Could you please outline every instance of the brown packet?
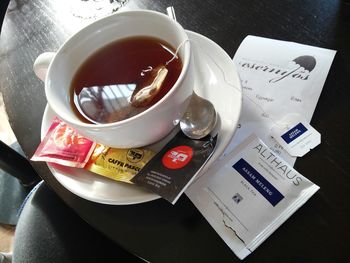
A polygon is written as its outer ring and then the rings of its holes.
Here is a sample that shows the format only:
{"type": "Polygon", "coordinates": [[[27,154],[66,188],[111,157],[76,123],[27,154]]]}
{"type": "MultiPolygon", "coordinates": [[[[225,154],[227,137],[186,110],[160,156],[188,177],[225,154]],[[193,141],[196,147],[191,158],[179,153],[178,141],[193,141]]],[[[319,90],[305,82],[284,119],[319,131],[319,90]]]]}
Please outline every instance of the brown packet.
{"type": "Polygon", "coordinates": [[[141,169],[155,154],[153,151],[146,149],[142,148],[138,148],[124,149],[113,148],[99,144],[97,144],[96,147],[84,169],[88,170],[92,172],[109,178],[114,180],[134,184],[130,181],[141,169]]]}

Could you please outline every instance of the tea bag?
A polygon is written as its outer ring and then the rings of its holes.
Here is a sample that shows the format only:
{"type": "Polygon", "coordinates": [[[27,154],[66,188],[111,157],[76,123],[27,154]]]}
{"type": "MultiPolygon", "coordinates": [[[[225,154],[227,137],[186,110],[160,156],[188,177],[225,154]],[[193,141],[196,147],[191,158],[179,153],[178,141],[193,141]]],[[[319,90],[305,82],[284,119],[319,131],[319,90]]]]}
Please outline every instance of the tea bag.
{"type": "Polygon", "coordinates": [[[161,89],[165,79],[168,73],[166,66],[174,60],[178,58],[177,54],[184,43],[185,43],[189,40],[184,40],[177,48],[172,58],[165,63],[165,65],[158,65],[157,67],[142,71],[144,72],[144,77],[137,85],[131,97],[130,101],[132,106],[137,107],[145,107],[149,105],[155,96],[159,93],[161,89]]]}
{"type": "Polygon", "coordinates": [[[132,106],[137,107],[144,107],[148,106],[155,96],[158,94],[162,87],[162,85],[168,73],[168,69],[163,65],[160,65],[155,68],[143,71],[144,76],[141,80],[137,85],[131,97],[130,101],[132,106]]]}
{"type": "Polygon", "coordinates": [[[77,96],[74,100],[74,103],[82,117],[89,122],[101,124],[106,123],[111,123],[129,118],[138,114],[154,104],[157,100],[157,95],[166,87],[167,91],[170,83],[166,83],[166,79],[172,76],[168,71],[173,72],[172,67],[167,67],[170,63],[178,59],[177,55],[181,46],[188,40],[185,40],[180,44],[170,60],[153,65],[141,70],[141,76],[136,76],[132,81],[125,83],[115,83],[104,85],[100,85],[84,87],[79,91],[77,92],[77,96]]]}
{"type": "Polygon", "coordinates": [[[160,65],[154,68],[150,67],[150,68],[142,71],[142,76],[136,83],[108,85],[100,86],[86,87],[82,89],[78,96],[78,105],[81,113],[83,113],[85,118],[94,123],[108,123],[128,118],[141,112],[152,103],[152,101],[160,91],[169,70],[164,65],[160,65]]]}

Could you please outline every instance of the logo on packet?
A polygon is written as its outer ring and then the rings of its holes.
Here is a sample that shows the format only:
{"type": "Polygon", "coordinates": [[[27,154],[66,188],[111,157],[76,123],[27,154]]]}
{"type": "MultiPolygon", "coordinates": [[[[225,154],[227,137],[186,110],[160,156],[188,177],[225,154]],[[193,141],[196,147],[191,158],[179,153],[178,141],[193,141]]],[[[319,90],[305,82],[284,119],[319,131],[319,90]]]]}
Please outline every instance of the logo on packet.
{"type": "Polygon", "coordinates": [[[144,151],[140,149],[129,149],[127,153],[126,157],[128,161],[134,163],[138,162],[143,159],[144,155],[144,151]]]}
{"type": "Polygon", "coordinates": [[[193,149],[188,146],[182,145],[173,148],[166,152],[163,157],[162,160],[163,165],[167,168],[172,169],[179,169],[184,167],[189,163],[193,156],[193,149]]]}

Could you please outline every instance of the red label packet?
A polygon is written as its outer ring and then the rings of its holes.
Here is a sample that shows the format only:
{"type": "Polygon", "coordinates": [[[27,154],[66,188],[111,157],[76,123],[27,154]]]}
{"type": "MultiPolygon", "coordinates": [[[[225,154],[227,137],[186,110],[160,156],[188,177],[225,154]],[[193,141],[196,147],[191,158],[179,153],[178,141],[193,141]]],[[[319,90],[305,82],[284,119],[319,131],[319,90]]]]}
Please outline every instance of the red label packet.
{"type": "Polygon", "coordinates": [[[38,147],[31,160],[36,161],[42,161],[56,163],[61,165],[79,168],[83,168],[89,159],[95,147],[96,143],[80,135],[73,129],[68,126],[62,121],[55,117],[45,137],[38,147]]]}
{"type": "Polygon", "coordinates": [[[158,194],[173,204],[174,204],[192,181],[200,170],[209,159],[213,152],[217,141],[217,136],[213,137],[209,135],[201,140],[194,140],[187,137],[180,131],[161,151],[157,153],[131,181],[136,184],[144,187],[158,194]]]}

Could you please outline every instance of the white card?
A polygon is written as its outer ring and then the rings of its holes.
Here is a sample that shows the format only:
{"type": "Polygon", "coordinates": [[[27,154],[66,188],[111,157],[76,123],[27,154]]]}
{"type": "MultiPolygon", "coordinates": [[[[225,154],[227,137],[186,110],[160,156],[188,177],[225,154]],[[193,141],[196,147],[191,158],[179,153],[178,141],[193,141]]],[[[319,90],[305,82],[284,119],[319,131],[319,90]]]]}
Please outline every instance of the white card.
{"type": "Polygon", "coordinates": [[[297,159],[289,154],[277,144],[274,138],[271,138],[271,128],[280,120],[289,113],[299,113],[309,124],[336,52],[332,50],[305,45],[297,43],[264,38],[253,36],[247,36],[238,49],[233,59],[236,66],[242,82],[243,92],[243,106],[239,126],[233,140],[227,148],[225,154],[230,152],[249,134],[253,132],[259,136],[268,146],[274,149],[277,154],[292,166],[297,159]]]}

